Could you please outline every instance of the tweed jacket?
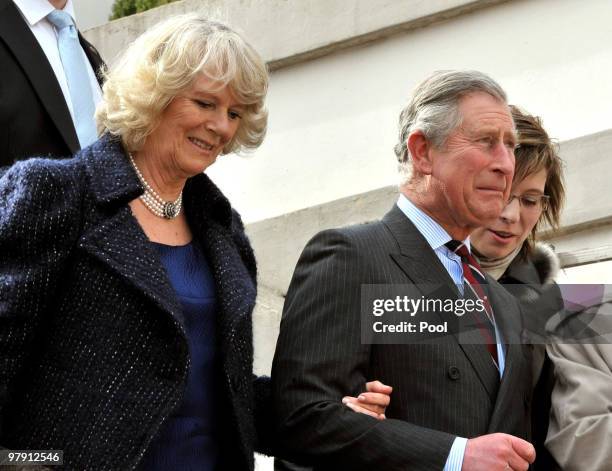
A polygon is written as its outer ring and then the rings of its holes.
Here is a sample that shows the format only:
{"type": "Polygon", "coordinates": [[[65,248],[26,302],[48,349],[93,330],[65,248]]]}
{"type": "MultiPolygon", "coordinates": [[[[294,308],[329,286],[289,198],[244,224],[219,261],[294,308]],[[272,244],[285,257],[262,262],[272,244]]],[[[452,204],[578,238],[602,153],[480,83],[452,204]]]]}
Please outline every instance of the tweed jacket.
{"type": "MultiPolygon", "coordinates": [[[[158,255],[132,214],[128,202],[140,195],[143,190],[118,141],[107,135],[69,160],[33,159],[17,163],[0,177],[0,372],[0,446],[15,449],[64,449],[65,469],[135,469],[156,432],[181,401],[190,362],[181,309],[158,255]]],[[[256,264],[239,216],[209,178],[202,174],[188,180],[184,192],[184,208],[195,240],[202,245],[214,275],[218,305],[218,346],[221,360],[219,382],[222,392],[223,429],[219,431],[223,469],[252,470],[257,436],[254,418],[269,395],[265,379],[256,380],[252,374],[252,334],[251,315],[256,295],[256,264]]]]}

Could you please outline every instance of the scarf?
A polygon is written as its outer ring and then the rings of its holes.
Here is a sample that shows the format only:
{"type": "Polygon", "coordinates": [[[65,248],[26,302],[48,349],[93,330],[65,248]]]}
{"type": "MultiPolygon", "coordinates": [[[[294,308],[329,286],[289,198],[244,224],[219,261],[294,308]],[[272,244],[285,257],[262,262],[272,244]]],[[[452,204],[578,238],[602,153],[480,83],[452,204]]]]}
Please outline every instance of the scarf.
{"type": "Polygon", "coordinates": [[[496,280],[498,280],[505,272],[510,264],[518,254],[522,247],[521,243],[514,251],[503,257],[499,258],[488,258],[478,252],[476,248],[472,245],[473,254],[476,258],[485,272],[496,280]]]}

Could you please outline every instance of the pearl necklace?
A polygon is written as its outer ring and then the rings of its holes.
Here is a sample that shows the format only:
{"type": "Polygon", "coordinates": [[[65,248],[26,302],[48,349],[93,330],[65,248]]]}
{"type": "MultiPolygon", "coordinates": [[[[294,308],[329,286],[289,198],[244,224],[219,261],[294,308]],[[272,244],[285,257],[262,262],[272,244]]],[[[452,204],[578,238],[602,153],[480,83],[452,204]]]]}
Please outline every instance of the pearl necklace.
{"type": "Polygon", "coordinates": [[[129,158],[139,180],[144,187],[146,191],[139,197],[147,209],[160,218],[169,219],[174,219],[179,215],[182,207],[182,190],[181,192],[175,201],[164,201],[161,197],[147,182],[138,168],[133,158],[131,153],[128,153],[129,158]]]}

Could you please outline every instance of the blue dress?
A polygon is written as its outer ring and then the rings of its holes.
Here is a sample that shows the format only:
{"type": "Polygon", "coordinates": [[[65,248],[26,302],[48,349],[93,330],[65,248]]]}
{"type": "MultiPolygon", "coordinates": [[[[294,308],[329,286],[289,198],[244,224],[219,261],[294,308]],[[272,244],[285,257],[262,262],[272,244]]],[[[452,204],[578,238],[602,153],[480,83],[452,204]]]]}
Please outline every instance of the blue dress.
{"type": "Polygon", "coordinates": [[[220,377],[218,373],[216,335],[216,305],[214,280],[210,268],[198,243],[192,242],[183,246],[170,246],[157,243],[152,243],[158,251],[171,283],[182,306],[191,361],[183,402],[165,422],[147,450],[140,464],[141,470],[193,470],[206,471],[216,469],[219,457],[219,447],[217,430],[219,395],[217,386],[220,377]]]}

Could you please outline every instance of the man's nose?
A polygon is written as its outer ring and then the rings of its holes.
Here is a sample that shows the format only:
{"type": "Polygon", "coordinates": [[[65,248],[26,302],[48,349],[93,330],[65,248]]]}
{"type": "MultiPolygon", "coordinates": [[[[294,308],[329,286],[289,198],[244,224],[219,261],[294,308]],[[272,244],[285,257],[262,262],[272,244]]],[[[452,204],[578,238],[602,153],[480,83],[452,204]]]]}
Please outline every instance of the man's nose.
{"type": "Polygon", "coordinates": [[[494,152],[495,162],[495,166],[496,170],[505,175],[512,177],[514,173],[515,166],[515,162],[514,149],[510,147],[504,143],[499,143],[496,147],[494,152]]]}

